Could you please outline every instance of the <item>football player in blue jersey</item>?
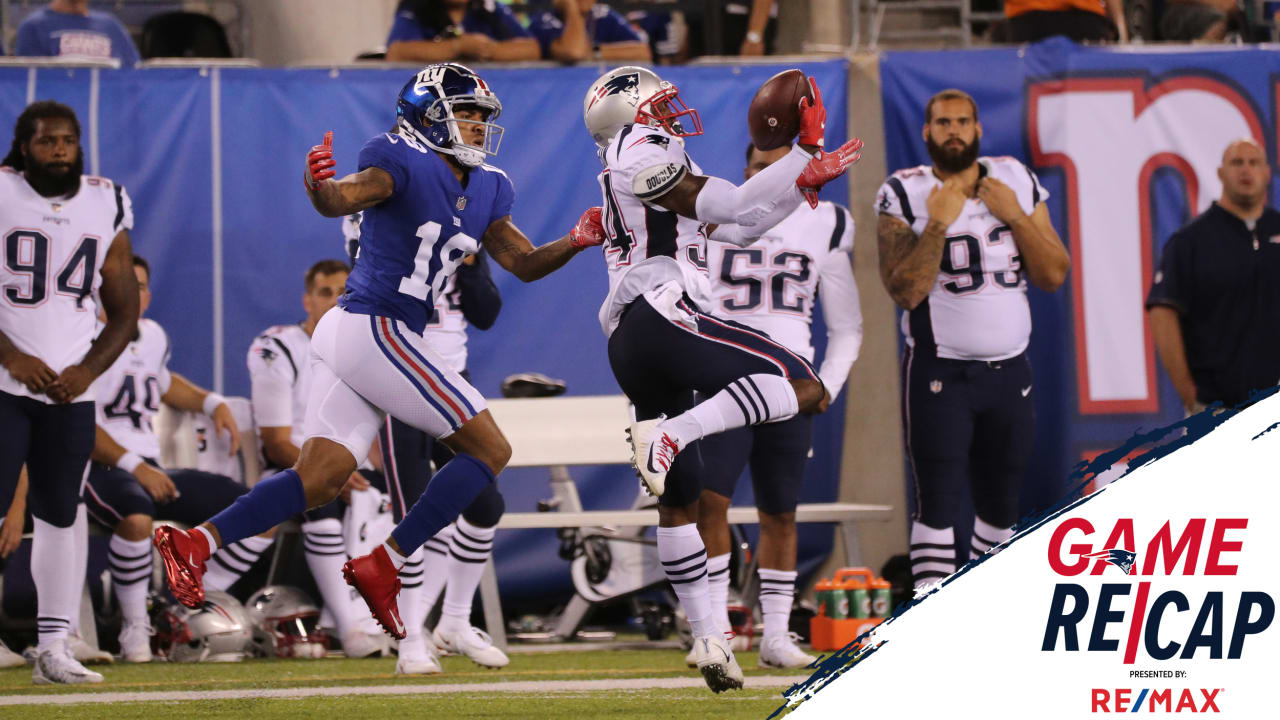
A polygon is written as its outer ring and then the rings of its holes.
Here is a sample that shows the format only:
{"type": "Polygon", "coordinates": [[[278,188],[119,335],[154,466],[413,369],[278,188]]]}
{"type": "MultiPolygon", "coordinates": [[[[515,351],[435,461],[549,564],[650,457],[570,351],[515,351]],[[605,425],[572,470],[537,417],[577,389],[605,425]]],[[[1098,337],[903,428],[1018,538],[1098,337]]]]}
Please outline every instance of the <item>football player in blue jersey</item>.
{"type": "Polygon", "coordinates": [[[382,546],[344,566],[345,578],[362,594],[382,628],[399,639],[406,635],[398,610],[399,571],[406,557],[460,515],[506,465],[512,449],[485,407],[484,398],[440,357],[421,336],[436,298],[460,262],[484,246],[494,261],[527,283],[558,269],[582,249],[603,242],[599,207],[586,211],[570,234],[535,248],[509,217],[514,194],[510,178],[484,160],[496,153],[502,134],[499,99],[479,76],[461,64],[447,63],[424,67],[399,92],[396,130],[371,138],[360,151],[358,172],[335,181],[330,134],[308,154],[304,179],[309,199],[321,214],[335,218],[363,210],[360,259],[338,304],[319,322],[312,339],[313,382],[306,418],[307,437],[295,466],[263,480],[229,508],[193,530],[159,529],[155,538],[173,594],[187,606],[198,606],[204,596],[201,580],[205,560],[220,546],[257,533],[303,510],[332,501],[368,452],[387,413],[440,439],[455,452],[382,546]]]}

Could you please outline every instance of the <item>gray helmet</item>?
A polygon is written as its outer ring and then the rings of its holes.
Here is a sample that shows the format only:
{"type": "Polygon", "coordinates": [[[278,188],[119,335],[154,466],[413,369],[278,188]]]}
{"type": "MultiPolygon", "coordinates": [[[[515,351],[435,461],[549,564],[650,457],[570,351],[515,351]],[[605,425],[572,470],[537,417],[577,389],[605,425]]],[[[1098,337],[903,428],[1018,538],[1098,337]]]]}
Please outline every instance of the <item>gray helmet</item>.
{"type": "Polygon", "coordinates": [[[588,90],[583,103],[584,123],[598,147],[605,148],[624,125],[637,123],[660,127],[678,139],[703,134],[698,111],[686,107],[680,98],[678,89],[650,70],[635,66],[625,66],[614,69],[598,78],[588,90]]]}
{"type": "Polygon", "coordinates": [[[243,607],[236,599],[225,592],[206,590],[204,602],[199,609],[190,609],[175,602],[157,603],[155,623],[156,632],[153,643],[158,653],[173,662],[235,662],[243,659],[250,636],[249,619],[243,607]]]}
{"type": "Polygon", "coordinates": [[[245,606],[252,630],[251,646],[255,654],[262,657],[319,658],[326,656],[330,640],[327,634],[317,629],[320,613],[319,609],[303,591],[291,586],[271,585],[261,589],[248,599],[245,606]]]}

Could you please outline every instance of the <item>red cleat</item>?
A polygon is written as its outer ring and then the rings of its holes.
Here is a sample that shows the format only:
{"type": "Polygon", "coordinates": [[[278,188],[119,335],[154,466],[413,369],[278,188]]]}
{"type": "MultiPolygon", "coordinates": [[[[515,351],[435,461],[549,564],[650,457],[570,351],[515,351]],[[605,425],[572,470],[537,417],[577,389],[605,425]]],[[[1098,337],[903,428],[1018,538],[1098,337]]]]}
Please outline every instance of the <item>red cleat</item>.
{"type": "Polygon", "coordinates": [[[202,581],[207,557],[207,545],[203,538],[194,538],[187,532],[171,526],[163,526],[156,529],[152,540],[162,560],[168,585],[176,599],[185,606],[192,608],[201,607],[205,597],[202,581]]]}
{"type": "Polygon", "coordinates": [[[388,556],[384,547],[379,545],[372,553],[349,560],[343,567],[343,575],[347,583],[357,590],[371,610],[372,616],[387,633],[396,639],[404,639],[406,635],[405,627],[398,612],[397,597],[401,588],[400,574],[388,556]]]}

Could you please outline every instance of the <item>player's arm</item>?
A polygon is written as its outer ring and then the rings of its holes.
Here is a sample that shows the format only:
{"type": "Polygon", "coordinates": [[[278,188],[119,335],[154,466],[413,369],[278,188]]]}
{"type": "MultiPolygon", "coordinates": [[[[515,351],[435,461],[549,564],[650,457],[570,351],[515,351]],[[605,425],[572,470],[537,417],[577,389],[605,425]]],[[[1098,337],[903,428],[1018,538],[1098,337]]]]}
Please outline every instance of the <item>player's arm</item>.
{"type": "Polygon", "coordinates": [[[592,207],[585,212],[570,233],[555,241],[535,248],[525,235],[515,226],[508,214],[493,221],[486,230],[482,239],[485,248],[497,263],[524,282],[536,280],[563,266],[567,261],[583,249],[602,244],[605,235],[601,223],[601,207],[592,207]]]}
{"type": "Polygon", "coordinates": [[[908,223],[889,213],[880,213],[877,230],[880,276],[892,299],[903,309],[912,310],[926,298],[938,275],[948,227],[953,223],[963,209],[967,196],[959,176],[953,176],[930,192],[926,202],[928,221],[922,234],[917,236],[908,223]]]}
{"type": "Polygon", "coordinates": [[[857,286],[849,255],[844,252],[836,252],[828,258],[821,271],[818,293],[827,327],[827,347],[818,373],[830,396],[830,401],[834,402],[847,380],[852,366],[859,355],[863,336],[863,322],[857,286]]]}
{"type": "Polygon", "coordinates": [[[996,217],[1011,228],[1024,267],[1032,284],[1048,292],[1054,292],[1063,284],[1070,266],[1070,258],[1056,231],[1052,226],[1046,205],[1042,202],[1037,204],[1030,215],[1024,211],[1013,190],[996,178],[988,175],[978,183],[978,196],[996,217]]]}
{"type": "Polygon", "coordinates": [[[1170,305],[1154,304],[1149,307],[1148,314],[1152,334],[1160,360],[1171,380],[1187,412],[1195,412],[1203,408],[1198,399],[1196,386],[1190,371],[1178,311],[1170,305]]]}
{"type": "Polygon", "coordinates": [[[282,427],[259,427],[259,433],[263,443],[263,451],[269,463],[276,467],[288,468],[295,464],[300,454],[300,449],[291,442],[291,426],[282,427]]]}
{"type": "Polygon", "coordinates": [[[94,379],[107,370],[136,334],[139,314],[139,293],[133,267],[133,257],[128,231],[121,229],[115,237],[109,248],[101,271],[102,279],[99,295],[106,317],[106,324],[92,344],[89,351],[81,361],[64,369],[57,379],[47,387],[47,395],[57,402],[71,402],[84,393],[94,379]]]}
{"type": "Polygon", "coordinates": [[[12,501],[5,516],[3,524],[0,528],[0,558],[6,558],[20,546],[24,527],[27,504],[28,482],[28,473],[24,464],[19,473],[18,481],[12,501]]]}
{"type": "Polygon", "coordinates": [[[234,416],[225,400],[221,395],[203,389],[177,373],[170,373],[171,379],[169,389],[160,397],[163,402],[173,408],[190,412],[199,412],[211,418],[219,435],[226,431],[230,441],[230,454],[234,455],[240,448],[240,432],[234,416]]]}
{"type": "Polygon", "coordinates": [[[395,190],[394,180],[388,172],[378,167],[371,166],[338,180],[334,181],[336,161],[332,158],[332,131],[325,134],[322,144],[312,147],[307,156],[304,178],[304,187],[310,200],[317,211],[327,217],[339,217],[352,214],[376,205],[391,197],[395,190]]]}
{"type": "Polygon", "coordinates": [[[172,481],[165,472],[147,463],[139,456],[120,445],[100,426],[95,426],[95,440],[91,458],[95,462],[112,467],[116,467],[132,474],[156,502],[166,502],[178,497],[179,493],[172,481]]]}
{"type": "Polygon", "coordinates": [[[469,257],[458,267],[455,275],[461,310],[468,323],[480,330],[488,330],[496,321],[502,305],[501,294],[493,280],[484,254],[478,254],[469,257]]]}
{"type": "Polygon", "coordinates": [[[44,392],[45,388],[57,378],[57,374],[50,367],[37,357],[24,353],[18,349],[4,332],[0,330],[0,366],[4,367],[16,381],[21,383],[34,393],[44,392]]]}

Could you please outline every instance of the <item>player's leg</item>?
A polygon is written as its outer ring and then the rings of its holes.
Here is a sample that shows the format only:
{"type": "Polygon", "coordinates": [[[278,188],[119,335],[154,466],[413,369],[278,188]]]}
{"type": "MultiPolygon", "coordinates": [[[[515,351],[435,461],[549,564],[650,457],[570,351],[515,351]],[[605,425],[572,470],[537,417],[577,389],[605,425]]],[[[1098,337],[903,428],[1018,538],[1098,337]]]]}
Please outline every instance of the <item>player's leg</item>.
{"type": "Polygon", "coordinates": [[[491,556],[496,527],[505,509],[504,500],[495,485],[490,485],[463,512],[454,525],[445,566],[447,577],[440,620],[433,632],[433,640],[437,646],[465,655],[476,663],[486,667],[505,667],[509,662],[507,656],[493,644],[488,634],[471,625],[470,618],[473,602],[485,567],[491,556]]]}
{"type": "Polygon", "coordinates": [[[152,568],[152,553],[150,539],[156,507],[153,499],[130,472],[92,462],[83,495],[86,510],[92,518],[112,531],[109,542],[108,563],[113,588],[123,621],[119,637],[122,659],[126,662],[150,662],[152,658],[150,645],[151,627],[147,612],[147,597],[152,568]]]}
{"type": "Polygon", "coordinates": [[[974,470],[970,482],[975,510],[975,521],[971,544],[971,557],[977,557],[1012,536],[1012,527],[1018,518],[1019,495],[1034,440],[1034,403],[1031,368],[1025,354],[1002,363],[1001,367],[986,369],[976,382],[982,389],[982,397],[986,403],[976,420],[973,452],[974,470]]]}
{"type": "MultiPolygon", "coordinates": [[[[225,476],[192,469],[166,470],[178,493],[177,498],[156,508],[157,519],[174,521],[189,526],[195,526],[205,519],[211,511],[220,511],[230,506],[248,491],[246,487],[225,476]]],[[[273,542],[275,530],[274,528],[223,546],[208,559],[203,585],[208,589],[225,591],[256,563],[273,542]]]]}
{"type": "Polygon", "coordinates": [[[957,566],[953,512],[968,487],[968,467],[973,434],[973,417],[971,391],[966,375],[966,364],[934,358],[908,348],[903,358],[903,421],[916,507],[910,531],[910,554],[914,585],[918,588],[938,581],[954,572],[957,566]]]}
{"type": "Polygon", "coordinates": [[[790,633],[790,617],[795,593],[797,538],[795,514],[812,440],[813,416],[800,415],[786,421],[755,427],[756,438],[751,459],[751,473],[760,522],[760,538],[757,554],[760,589],[759,599],[764,621],[764,632],[760,647],[759,663],[761,667],[805,667],[816,659],[799,649],[790,633]]]}
{"type": "Polygon", "coordinates": [[[731,631],[727,607],[730,578],[729,567],[732,543],[727,514],[736,485],[750,457],[754,432],[754,428],[739,428],[700,439],[698,449],[702,459],[702,488],[698,505],[697,528],[707,550],[709,598],[722,631],[731,631]]]}
{"type": "Polygon", "coordinates": [[[365,613],[363,602],[352,596],[351,590],[343,578],[342,569],[348,559],[343,531],[343,521],[347,505],[340,500],[335,500],[322,506],[303,513],[301,525],[305,560],[319,591],[323,605],[335,623],[338,636],[348,657],[364,657],[380,651],[381,647],[361,629],[360,622],[365,613]]]}
{"type": "Polygon", "coordinates": [[[38,657],[33,672],[33,679],[37,684],[101,682],[102,676],[85,669],[70,654],[66,640],[79,609],[85,575],[75,576],[79,564],[67,560],[76,557],[76,533],[74,527],[81,488],[87,473],[95,432],[93,402],[79,402],[66,405],[40,405],[32,410],[36,421],[31,424],[31,448],[27,463],[29,478],[29,502],[34,524],[31,565],[37,592],[38,657]]]}

